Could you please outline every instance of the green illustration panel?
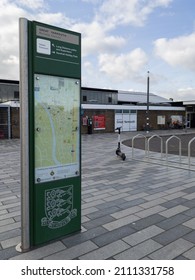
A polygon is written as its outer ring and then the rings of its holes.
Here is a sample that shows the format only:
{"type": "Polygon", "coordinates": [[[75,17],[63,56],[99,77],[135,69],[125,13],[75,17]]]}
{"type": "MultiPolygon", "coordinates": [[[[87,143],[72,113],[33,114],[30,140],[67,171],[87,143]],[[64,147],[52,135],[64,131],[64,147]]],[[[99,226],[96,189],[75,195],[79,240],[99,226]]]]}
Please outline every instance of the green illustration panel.
{"type": "Polygon", "coordinates": [[[80,181],[78,178],[66,180],[65,185],[59,184],[46,183],[41,186],[41,189],[36,189],[35,199],[38,206],[35,210],[33,238],[33,243],[37,245],[57,238],[77,231],[81,229],[81,214],[80,191],[80,181]]]}

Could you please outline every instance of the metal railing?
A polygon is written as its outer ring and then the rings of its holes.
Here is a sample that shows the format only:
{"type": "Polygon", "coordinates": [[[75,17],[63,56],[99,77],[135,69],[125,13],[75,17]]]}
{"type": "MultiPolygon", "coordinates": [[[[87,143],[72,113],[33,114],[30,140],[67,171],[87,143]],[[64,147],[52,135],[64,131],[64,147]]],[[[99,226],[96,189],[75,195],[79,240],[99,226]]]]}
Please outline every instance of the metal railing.
{"type": "Polygon", "coordinates": [[[192,143],[195,139],[195,137],[194,137],[189,141],[188,146],[188,167],[190,170],[191,166],[191,145],[192,143]]]}
{"type": "Polygon", "coordinates": [[[145,135],[141,134],[138,134],[136,135],[132,138],[132,158],[134,158],[134,143],[136,138],[144,138],[145,140],[145,156],[147,152],[147,137],[145,135]]]}
{"type": "Polygon", "coordinates": [[[166,162],[168,162],[168,145],[171,139],[172,140],[173,139],[177,139],[179,142],[179,160],[181,163],[181,139],[178,137],[174,135],[170,137],[166,140],[166,162]]]}
{"type": "Polygon", "coordinates": [[[150,147],[150,143],[152,139],[157,138],[160,140],[160,146],[161,158],[162,160],[163,152],[163,141],[162,137],[158,136],[160,135],[154,134],[156,135],[152,135],[149,139],[148,137],[147,144],[147,154],[149,159],[150,147]]]}
{"type": "MultiPolygon", "coordinates": [[[[195,142],[195,137],[194,137],[188,142],[187,155],[182,157],[182,141],[178,136],[174,135],[170,136],[165,142],[164,140],[165,151],[163,151],[163,137],[159,136],[160,135],[155,134],[150,137],[148,137],[142,134],[136,134],[132,139],[132,159],[138,159],[138,158],[135,154],[135,144],[135,140],[138,139],[143,138],[144,140],[144,144],[145,156],[143,156],[148,158],[146,159],[155,159],[156,161],[160,161],[161,164],[170,165],[170,163],[174,163],[179,164],[181,168],[188,169],[192,171],[195,171],[195,167],[192,170],[192,166],[191,157],[192,159],[191,153],[192,147],[192,143],[195,142]],[[160,142],[160,159],[157,157],[151,157],[150,154],[152,152],[150,146],[151,148],[151,143],[155,138],[159,139],[160,142]],[[170,143],[174,140],[176,140],[178,144],[178,154],[172,153],[172,158],[169,157],[170,153],[170,143]],[[179,161],[174,159],[176,159],[176,157],[179,157],[179,161]]],[[[195,157],[194,158],[194,163],[193,165],[195,166],[195,157]]],[[[155,152],[155,153],[159,153],[159,152],[155,152]]]]}

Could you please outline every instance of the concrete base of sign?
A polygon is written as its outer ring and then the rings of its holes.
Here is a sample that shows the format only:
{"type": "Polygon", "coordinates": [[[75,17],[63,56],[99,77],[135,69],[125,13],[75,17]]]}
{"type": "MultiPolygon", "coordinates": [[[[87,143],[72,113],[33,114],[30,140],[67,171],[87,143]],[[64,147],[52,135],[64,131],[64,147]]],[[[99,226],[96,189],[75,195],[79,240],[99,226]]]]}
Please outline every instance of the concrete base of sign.
{"type": "Polygon", "coordinates": [[[27,252],[31,249],[22,249],[22,245],[21,242],[17,245],[16,246],[16,251],[22,253],[27,252]]]}
{"type": "Polygon", "coordinates": [[[19,252],[23,252],[21,247],[21,243],[19,243],[16,247],[16,251],[19,252]]]}

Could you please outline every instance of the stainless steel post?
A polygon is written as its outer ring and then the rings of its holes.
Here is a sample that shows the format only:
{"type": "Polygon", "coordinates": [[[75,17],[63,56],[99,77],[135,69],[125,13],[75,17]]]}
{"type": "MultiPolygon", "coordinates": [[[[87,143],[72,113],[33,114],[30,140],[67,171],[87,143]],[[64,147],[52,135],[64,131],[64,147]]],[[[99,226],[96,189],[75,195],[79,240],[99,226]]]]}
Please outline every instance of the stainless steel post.
{"type": "Polygon", "coordinates": [[[150,73],[148,70],[147,74],[148,72],[147,81],[147,104],[146,119],[146,131],[148,134],[150,130],[150,126],[149,113],[149,96],[150,92],[149,94],[150,88],[149,90],[150,82],[149,72],[150,73]]]}
{"type": "Polygon", "coordinates": [[[10,105],[8,108],[8,121],[7,119],[8,127],[8,139],[11,139],[11,118],[10,109],[10,105]]]}
{"type": "Polygon", "coordinates": [[[22,232],[21,241],[21,251],[25,251],[29,250],[30,246],[29,211],[29,127],[28,123],[29,119],[28,108],[29,104],[28,99],[28,20],[24,18],[19,19],[20,43],[20,128],[21,160],[21,228],[22,232]]]}

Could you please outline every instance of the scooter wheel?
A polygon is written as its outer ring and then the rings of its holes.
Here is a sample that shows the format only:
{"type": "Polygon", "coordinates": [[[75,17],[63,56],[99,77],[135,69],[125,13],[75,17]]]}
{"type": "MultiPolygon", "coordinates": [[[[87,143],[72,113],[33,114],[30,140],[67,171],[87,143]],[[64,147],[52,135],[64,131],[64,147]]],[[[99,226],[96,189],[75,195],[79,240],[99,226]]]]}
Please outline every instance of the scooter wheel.
{"type": "Polygon", "coordinates": [[[123,152],[122,157],[121,155],[123,162],[126,158],[126,156],[123,152]]]}

